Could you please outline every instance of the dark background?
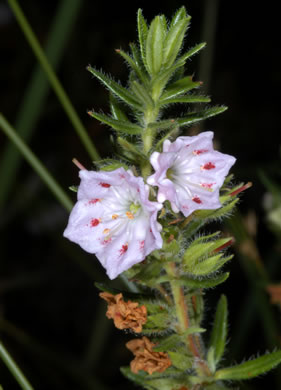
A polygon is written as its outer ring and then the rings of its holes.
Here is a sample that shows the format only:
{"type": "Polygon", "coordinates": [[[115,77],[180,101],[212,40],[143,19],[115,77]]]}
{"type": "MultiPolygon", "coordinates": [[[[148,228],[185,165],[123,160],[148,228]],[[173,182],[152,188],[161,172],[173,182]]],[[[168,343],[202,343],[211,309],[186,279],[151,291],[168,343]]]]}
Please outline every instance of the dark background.
{"type": "MultiPolygon", "coordinates": [[[[260,169],[274,180],[280,180],[280,97],[281,76],[280,69],[280,40],[278,12],[271,1],[260,7],[254,2],[233,1],[190,0],[187,4],[178,1],[114,3],[81,0],[81,5],[56,72],[102,157],[113,155],[108,129],[86,115],[87,109],[108,111],[108,93],[85,69],[88,63],[126,83],[127,67],[113,49],[120,48],[127,50],[129,42],[136,41],[136,11],[141,7],[148,22],[157,14],[164,13],[169,19],[180,6],[185,5],[192,19],[185,48],[205,40],[208,44],[205,53],[193,59],[186,72],[205,82],[202,88],[211,95],[213,104],[226,104],[230,110],[205,122],[202,129],[215,131],[218,148],[238,158],[233,171],[238,181],[252,181],[254,185],[243,197],[240,210],[244,218],[250,214],[257,232],[253,237],[265,267],[269,261],[274,271],[271,281],[281,280],[280,252],[274,235],[266,224],[263,203],[266,190],[259,176],[260,169]],[[216,33],[212,39],[212,27],[216,33]]],[[[123,345],[131,336],[114,329],[103,315],[105,307],[97,298],[98,294],[93,282],[106,280],[104,272],[96,260],[61,237],[69,216],[25,161],[21,160],[8,194],[2,203],[0,213],[0,321],[1,339],[19,364],[36,389],[128,389],[132,387],[119,373],[119,366],[129,364],[131,356],[123,345]]],[[[92,164],[51,88],[38,115],[29,144],[36,154],[49,169],[64,189],[78,183],[77,170],[71,161],[74,156],[89,169],[92,164]]],[[[36,64],[36,60],[6,2],[0,0],[0,109],[11,123],[15,124],[36,64]]],[[[260,315],[256,313],[257,298],[250,299],[251,307],[245,307],[252,285],[242,263],[244,258],[239,253],[228,266],[232,276],[225,284],[207,295],[208,307],[204,324],[208,327],[211,323],[215,305],[220,293],[226,293],[230,302],[230,339],[238,340],[243,324],[242,312],[254,311],[243,340],[239,346],[229,343],[230,362],[236,362],[274,347],[268,341],[260,315]]],[[[46,45],[50,26],[56,12],[59,1],[27,0],[19,2],[42,46],[46,45]]],[[[279,388],[274,375],[270,375],[252,382],[252,389],[279,388]]],[[[19,389],[4,365],[0,364],[0,383],[5,389],[19,389]]],[[[4,135],[0,132],[0,160],[8,143],[4,135]]],[[[278,328],[280,331],[280,311],[271,307],[278,328]]],[[[75,193],[69,194],[75,202],[75,193]]],[[[248,388],[241,384],[241,389],[248,388]]]]}

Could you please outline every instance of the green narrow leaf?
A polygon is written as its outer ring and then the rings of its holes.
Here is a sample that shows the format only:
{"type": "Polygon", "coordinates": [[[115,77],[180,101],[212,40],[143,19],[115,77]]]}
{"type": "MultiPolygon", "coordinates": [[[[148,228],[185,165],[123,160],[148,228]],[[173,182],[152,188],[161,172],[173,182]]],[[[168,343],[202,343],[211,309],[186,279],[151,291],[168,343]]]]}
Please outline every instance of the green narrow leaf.
{"type": "Polygon", "coordinates": [[[192,81],[192,76],[187,76],[185,77],[180,79],[168,86],[166,90],[163,94],[160,100],[160,102],[169,98],[173,98],[177,96],[182,95],[195,88],[196,88],[200,87],[201,83],[202,82],[196,82],[192,81]]]}
{"type": "Polygon", "coordinates": [[[88,66],[87,69],[92,74],[114,94],[130,106],[138,110],[141,110],[141,106],[137,100],[132,93],[115,81],[101,72],[98,71],[90,66],[88,66]]]}
{"type": "Polygon", "coordinates": [[[200,288],[211,288],[216,286],[222,283],[229,277],[229,273],[227,272],[216,276],[204,279],[195,279],[190,277],[184,276],[182,276],[176,279],[174,279],[167,275],[163,276],[160,277],[155,280],[155,283],[173,282],[179,285],[180,285],[195,289],[200,288]]]}
{"type": "Polygon", "coordinates": [[[158,141],[155,148],[156,151],[160,151],[160,149],[164,141],[169,138],[175,139],[177,137],[179,130],[178,126],[174,126],[176,127],[172,127],[165,135],[165,136],[158,140],[158,141]]]}
{"type": "Polygon", "coordinates": [[[178,62],[177,61],[174,65],[169,68],[159,72],[154,78],[153,80],[152,87],[152,96],[155,102],[156,101],[157,101],[161,95],[168,82],[176,71],[182,66],[182,63],[178,62]]]}
{"type": "Polygon", "coordinates": [[[184,62],[192,56],[196,54],[206,46],[206,43],[204,42],[199,44],[198,44],[189,50],[189,51],[179,58],[180,61],[184,61],[184,62]]]}
{"type": "Polygon", "coordinates": [[[140,49],[142,60],[144,65],[147,66],[146,61],[146,52],[145,50],[148,32],[148,27],[146,22],[143,16],[142,11],[141,9],[138,9],[137,18],[138,34],[140,49]]]}
{"type": "Polygon", "coordinates": [[[146,108],[148,108],[153,109],[154,105],[154,103],[150,95],[145,87],[136,81],[134,81],[131,83],[131,87],[134,93],[143,104],[146,108]]]}
{"type": "Polygon", "coordinates": [[[160,106],[177,103],[200,103],[205,102],[203,103],[208,103],[212,100],[207,96],[201,95],[190,95],[186,96],[183,96],[161,99],[160,106]]]}
{"type": "Polygon", "coordinates": [[[167,26],[167,20],[165,16],[166,15],[160,15],[160,20],[162,24],[164,32],[165,36],[166,35],[168,27],[167,26]]]}
{"type": "Polygon", "coordinates": [[[111,113],[114,119],[124,121],[130,122],[129,121],[126,115],[121,108],[119,103],[112,93],[110,93],[110,107],[111,113]]]}
{"type": "Polygon", "coordinates": [[[186,10],[184,6],[182,6],[175,14],[172,19],[170,24],[170,28],[174,27],[177,23],[183,19],[187,18],[187,15],[186,10]]]}
{"type": "Polygon", "coordinates": [[[124,150],[129,152],[139,160],[146,161],[147,159],[147,158],[137,147],[137,146],[124,139],[118,136],[117,141],[119,144],[124,150]]]}
{"type": "Polygon", "coordinates": [[[177,122],[173,119],[168,119],[166,120],[153,122],[148,125],[149,128],[152,129],[160,131],[168,129],[175,129],[173,128],[177,127],[177,122]]]}
{"type": "Polygon", "coordinates": [[[179,126],[185,126],[190,125],[192,124],[219,114],[223,112],[228,108],[224,106],[215,106],[217,107],[212,107],[198,112],[196,113],[192,113],[187,116],[183,118],[180,118],[176,121],[178,121],[179,126]]]}
{"type": "Polygon", "coordinates": [[[116,52],[122,56],[126,61],[129,65],[134,71],[138,77],[143,83],[147,84],[148,80],[141,68],[139,67],[139,63],[134,61],[134,59],[127,53],[120,49],[116,50],[116,52]]]}
{"type": "Polygon", "coordinates": [[[265,373],[269,371],[274,368],[281,363],[281,350],[277,351],[249,361],[227,368],[222,369],[217,371],[215,375],[215,379],[220,380],[237,380],[250,379],[265,373]]]}
{"type": "Polygon", "coordinates": [[[130,122],[125,121],[117,120],[104,114],[93,112],[95,111],[89,111],[88,114],[101,122],[110,126],[115,130],[128,134],[139,134],[143,131],[142,127],[139,126],[130,122]]]}
{"type": "Polygon", "coordinates": [[[213,326],[211,334],[210,343],[210,348],[213,347],[214,349],[214,360],[216,365],[219,362],[223,355],[225,349],[227,336],[227,320],[228,316],[227,299],[225,295],[221,295],[220,299],[218,303],[215,316],[215,320],[213,326]]]}
{"type": "Polygon", "coordinates": [[[174,62],[175,61],[182,46],[186,30],[188,25],[191,18],[189,18],[191,17],[180,20],[171,26],[165,40],[164,47],[164,54],[163,63],[166,67],[170,67],[174,62]]]}
{"type": "Polygon", "coordinates": [[[162,65],[163,53],[163,46],[164,42],[165,32],[162,21],[160,16],[156,16],[152,22],[149,29],[147,37],[146,46],[146,61],[148,70],[151,75],[157,74],[160,70],[162,65]]]}

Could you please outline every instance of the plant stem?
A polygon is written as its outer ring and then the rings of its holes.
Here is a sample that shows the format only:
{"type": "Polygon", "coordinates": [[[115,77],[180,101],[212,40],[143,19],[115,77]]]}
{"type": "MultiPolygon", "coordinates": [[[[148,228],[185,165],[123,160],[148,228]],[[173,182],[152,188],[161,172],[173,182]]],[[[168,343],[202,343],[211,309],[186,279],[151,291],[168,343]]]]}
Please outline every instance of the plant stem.
{"type": "MultiPolygon", "coordinates": [[[[179,326],[178,329],[179,333],[184,333],[190,326],[190,321],[188,309],[185,298],[184,291],[183,287],[174,282],[170,282],[173,297],[179,326]]],[[[211,375],[209,368],[203,359],[201,355],[200,348],[197,344],[193,336],[194,335],[188,335],[186,341],[186,345],[193,355],[197,360],[198,368],[200,368],[198,373],[207,376],[211,375]]],[[[175,263],[168,263],[166,267],[166,271],[170,276],[177,277],[177,272],[175,263]]]]}
{"type": "Polygon", "coordinates": [[[16,146],[35,171],[41,178],[49,188],[63,206],[69,211],[72,209],[73,205],[72,201],[45,167],[41,162],[36,156],[17,134],[15,130],[0,112],[0,127],[8,137],[16,146]]]}
{"type": "Polygon", "coordinates": [[[20,386],[23,390],[33,390],[33,388],[19,368],[15,362],[2,343],[1,341],[0,344],[0,357],[6,365],[20,386]]]}
{"type": "Polygon", "coordinates": [[[45,72],[57,96],[70,120],[80,139],[92,159],[95,160],[101,159],[93,143],[76,112],[70,100],[64,90],[61,84],[53,70],[36,37],[16,0],[8,0],[8,2],[13,11],[16,18],[24,34],[34,53],[45,72]]]}

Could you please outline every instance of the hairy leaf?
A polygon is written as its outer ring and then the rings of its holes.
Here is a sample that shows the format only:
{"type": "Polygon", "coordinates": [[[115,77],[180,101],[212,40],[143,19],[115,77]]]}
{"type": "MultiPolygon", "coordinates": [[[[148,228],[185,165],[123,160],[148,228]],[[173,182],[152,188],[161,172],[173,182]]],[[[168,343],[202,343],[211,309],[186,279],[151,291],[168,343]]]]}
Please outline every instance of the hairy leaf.
{"type": "Polygon", "coordinates": [[[228,108],[224,106],[216,106],[214,107],[208,108],[195,113],[191,113],[185,117],[177,119],[179,125],[181,126],[185,126],[190,125],[192,124],[219,114],[223,112],[228,108]]]}
{"type": "Polygon", "coordinates": [[[160,104],[164,104],[165,100],[169,99],[174,98],[177,96],[182,95],[193,89],[200,87],[201,83],[202,82],[195,82],[192,80],[192,76],[187,76],[185,77],[180,79],[172,83],[167,87],[160,100],[160,104]]]}
{"type": "Polygon", "coordinates": [[[117,120],[111,117],[104,114],[93,112],[95,111],[88,111],[89,115],[102,122],[110,126],[115,130],[128,134],[134,135],[135,134],[139,134],[143,131],[142,127],[139,126],[133,123],[125,121],[117,120]]]}
{"type": "Polygon", "coordinates": [[[162,65],[163,53],[163,46],[164,42],[165,32],[160,16],[156,16],[150,25],[147,37],[146,44],[146,62],[149,73],[153,75],[157,74],[160,70],[162,65]]]}
{"type": "Polygon", "coordinates": [[[265,373],[269,371],[281,363],[281,350],[277,351],[240,364],[230,367],[222,369],[217,371],[215,375],[215,379],[220,380],[237,380],[250,379],[265,373]]]}
{"type": "Polygon", "coordinates": [[[178,59],[181,61],[185,61],[195,54],[196,54],[206,46],[206,43],[204,42],[199,44],[198,44],[192,48],[186,53],[181,57],[178,59]]]}
{"type": "Polygon", "coordinates": [[[138,9],[137,17],[138,33],[139,42],[141,55],[142,59],[144,65],[147,66],[146,61],[146,50],[145,50],[148,32],[148,27],[146,22],[143,16],[142,11],[141,9],[138,9]]]}
{"type": "Polygon", "coordinates": [[[173,64],[176,59],[181,48],[187,27],[190,20],[190,16],[189,18],[186,18],[179,20],[171,26],[165,40],[164,47],[164,56],[163,60],[164,66],[169,67],[173,64]]]}
{"type": "Polygon", "coordinates": [[[115,95],[118,97],[127,104],[137,110],[141,110],[141,106],[140,104],[134,95],[127,89],[123,87],[118,83],[112,79],[101,72],[98,71],[90,66],[86,68],[100,81],[115,95]]]}
{"type": "Polygon", "coordinates": [[[186,95],[188,96],[170,97],[172,98],[161,99],[160,106],[171,104],[180,103],[200,103],[204,102],[207,103],[211,101],[211,100],[208,96],[200,95],[186,95]]]}
{"type": "Polygon", "coordinates": [[[213,326],[210,341],[210,347],[214,347],[214,361],[216,365],[220,360],[223,355],[225,349],[227,336],[227,321],[228,313],[227,304],[227,300],[225,295],[221,295],[221,297],[218,303],[215,316],[215,320],[213,326]]]}

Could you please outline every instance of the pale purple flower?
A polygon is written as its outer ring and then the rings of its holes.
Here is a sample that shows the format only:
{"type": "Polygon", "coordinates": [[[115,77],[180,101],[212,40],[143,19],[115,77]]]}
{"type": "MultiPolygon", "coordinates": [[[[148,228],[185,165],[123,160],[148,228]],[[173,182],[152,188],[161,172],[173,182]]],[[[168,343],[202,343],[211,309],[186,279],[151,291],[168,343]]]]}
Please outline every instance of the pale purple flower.
{"type": "Polygon", "coordinates": [[[195,209],[218,209],[221,205],[219,198],[219,191],[229,170],[236,160],[233,156],[221,153],[213,149],[213,132],[209,131],[195,136],[185,136],[179,137],[172,143],[167,139],[163,144],[163,153],[154,152],[151,156],[150,161],[156,172],[147,179],[148,184],[158,187],[158,194],[157,198],[158,202],[162,203],[166,200],[170,201],[172,209],[175,213],[181,211],[185,216],[189,216],[195,209]]]}
{"type": "Polygon", "coordinates": [[[78,244],[89,253],[94,253],[106,270],[110,279],[116,278],[119,274],[145,259],[146,256],[154,250],[162,247],[161,226],[157,221],[157,212],[163,205],[149,200],[149,188],[140,177],[136,177],[129,171],[120,168],[110,172],[80,170],[79,174],[81,181],[78,191],[78,200],[70,215],[68,225],[64,233],[65,237],[78,244]]]}

